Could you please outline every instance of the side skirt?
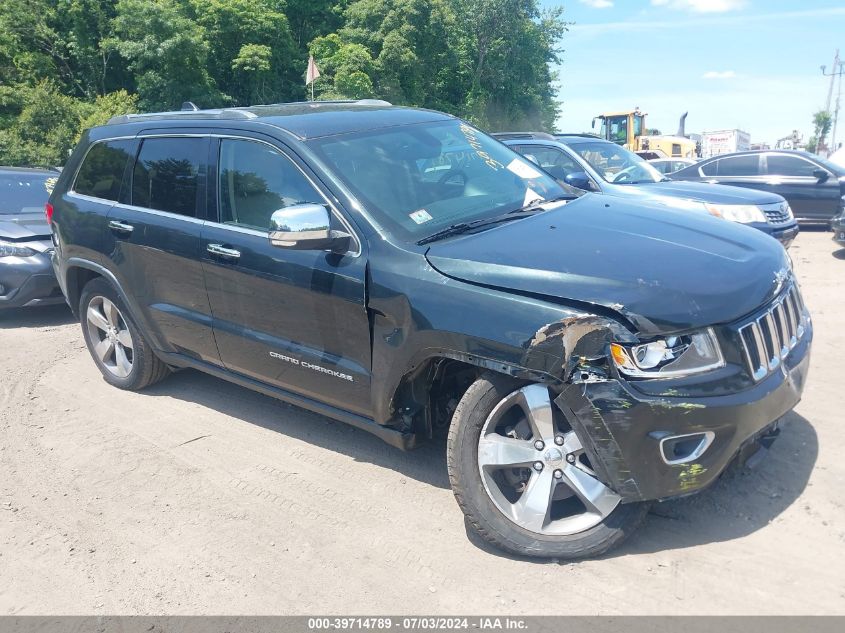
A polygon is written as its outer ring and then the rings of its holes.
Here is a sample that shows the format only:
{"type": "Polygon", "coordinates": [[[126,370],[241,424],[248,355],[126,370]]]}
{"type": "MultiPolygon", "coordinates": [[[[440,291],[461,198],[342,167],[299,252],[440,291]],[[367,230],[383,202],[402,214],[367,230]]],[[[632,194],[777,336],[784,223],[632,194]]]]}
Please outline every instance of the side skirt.
{"type": "Polygon", "coordinates": [[[302,408],[350,425],[373,434],[392,446],[405,451],[416,447],[417,435],[403,432],[378,424],[373,420],[320,402],[308,397],[286,390],[266,384],[254,379],[181,354],[163,352],[157,350],[156,354],[167,364],[180,368],[193,368],[216,377],[281,400],[302,408]]]}

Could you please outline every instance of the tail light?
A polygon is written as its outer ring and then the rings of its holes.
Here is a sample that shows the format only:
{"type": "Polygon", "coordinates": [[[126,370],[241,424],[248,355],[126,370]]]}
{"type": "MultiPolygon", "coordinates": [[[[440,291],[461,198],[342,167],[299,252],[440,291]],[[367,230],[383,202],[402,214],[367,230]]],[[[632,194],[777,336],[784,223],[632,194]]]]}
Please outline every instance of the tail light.
{"type": "Polygon", "coordinates": [[[53,206],[52,204],[48,202],[45,206],[45,214],[48,224],[52,224],[53,210],[54,212],[53,206]]]}

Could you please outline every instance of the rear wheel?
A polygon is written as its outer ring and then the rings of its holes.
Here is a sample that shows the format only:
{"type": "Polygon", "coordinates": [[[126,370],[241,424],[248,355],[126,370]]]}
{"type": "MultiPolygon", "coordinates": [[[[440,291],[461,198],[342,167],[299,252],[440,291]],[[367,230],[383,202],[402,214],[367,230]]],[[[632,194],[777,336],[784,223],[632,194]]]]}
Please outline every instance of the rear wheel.
{"type": "Polygon", "coordinates": [[[169,369],[155,354],[140,334],[118,294],[103,278],[91,280],[84,288],[80,300],[80,311],[83,334],[90,353],[106,381],[120,389],[139,390],[163,379],[169,373],[169,369]]]}
{"type": "Polygon", "coordinates": [[[618,544],[637,527],[647,513],[648,503],[623,504],[615,492],[599,480],[577,435],[553,404],[548,388],[540,384],[519,385],[506,377],[489,373],[477,380],[465,394],[454,414],[448,442],[449,475],[458,503],[477,532],[490,542],[515,554],[538,557],[575,558],[600,555],[618,544]]]}

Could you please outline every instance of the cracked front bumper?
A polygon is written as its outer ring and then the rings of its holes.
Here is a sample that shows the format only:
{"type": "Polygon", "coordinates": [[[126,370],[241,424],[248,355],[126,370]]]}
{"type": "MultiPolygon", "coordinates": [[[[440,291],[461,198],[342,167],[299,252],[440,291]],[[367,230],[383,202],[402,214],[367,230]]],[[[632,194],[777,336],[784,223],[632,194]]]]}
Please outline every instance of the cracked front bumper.
{"type": "Polygon", "coordinates": [[[691,398],[647,396],[621,380],[607,380],[569,385],[555,401],[580,437],[599,477],[628,502],[661,499],[693,493],[711,484],[740,453],[747,455],[749,444],[764,434],[799,402],[808,372],[812,334],[811,329],[775,372],[749,389],[727,395],[691,398]],[[666,435],[679,435],[712,431],[714,438],[708,449],[695,460],[682,464],[667,464],[661,456],[660,439],[666,435]]]}

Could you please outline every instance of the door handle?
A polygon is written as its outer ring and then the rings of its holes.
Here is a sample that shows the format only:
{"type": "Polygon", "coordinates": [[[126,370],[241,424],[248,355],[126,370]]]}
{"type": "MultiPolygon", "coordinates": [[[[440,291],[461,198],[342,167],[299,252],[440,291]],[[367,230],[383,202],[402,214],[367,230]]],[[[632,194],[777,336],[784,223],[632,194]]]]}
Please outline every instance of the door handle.
{"type": "Polygon", "coordinates": [[[108,226],[112,231],[123,234],[130,234],[134,230],[134,226],[125,223],[117,220],[113,220],[108,222],[108,226]]]}
{"type": "Polygon", "coordinates": [[[231,248],[227,248],[220,244],[207,244],[207,251],[212,254],[227,259],[235,260],[239,259],[241,255],[240,251],[231,248]]]}

